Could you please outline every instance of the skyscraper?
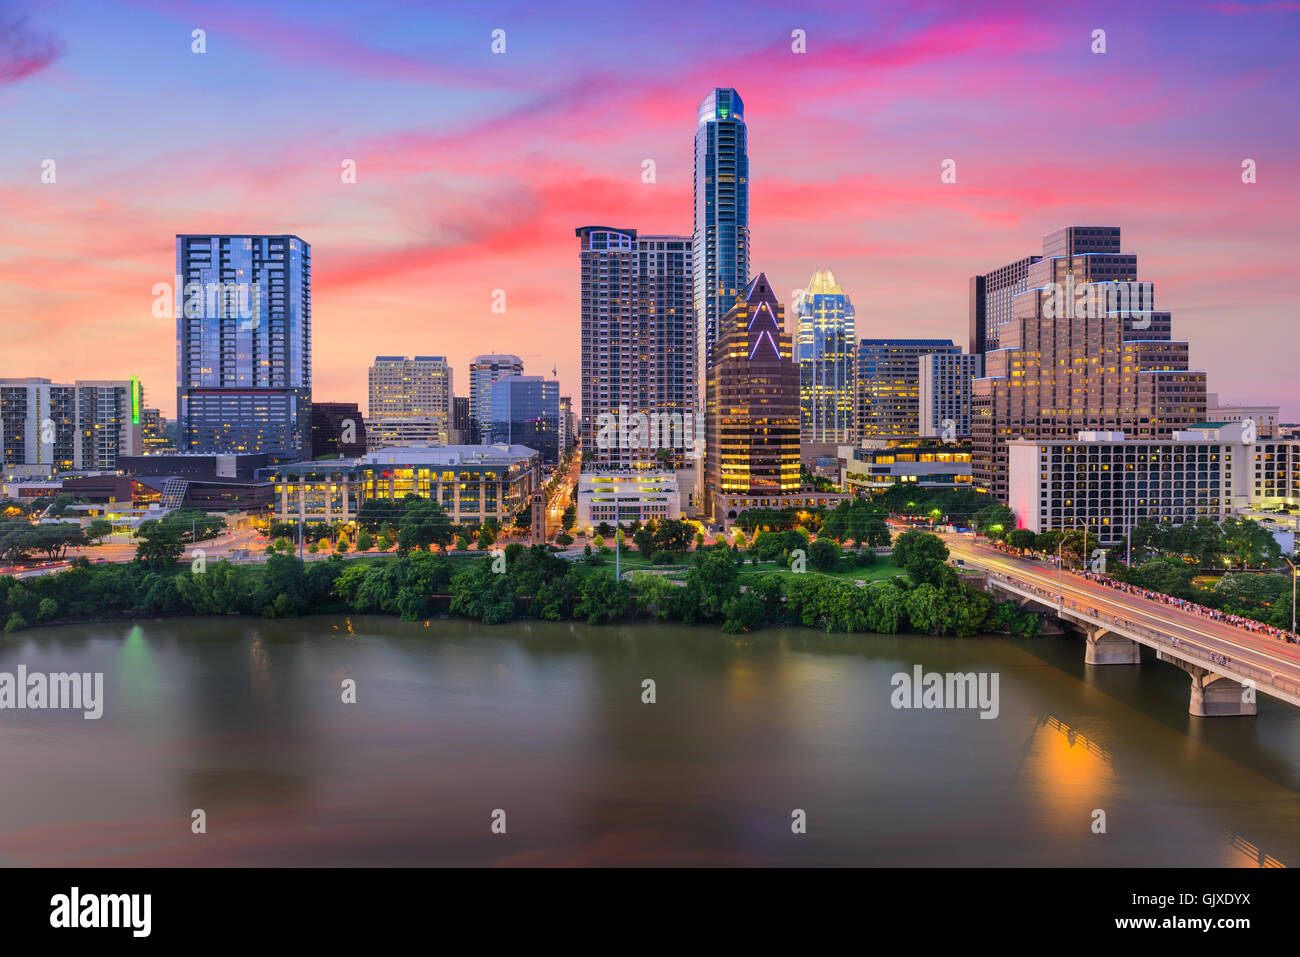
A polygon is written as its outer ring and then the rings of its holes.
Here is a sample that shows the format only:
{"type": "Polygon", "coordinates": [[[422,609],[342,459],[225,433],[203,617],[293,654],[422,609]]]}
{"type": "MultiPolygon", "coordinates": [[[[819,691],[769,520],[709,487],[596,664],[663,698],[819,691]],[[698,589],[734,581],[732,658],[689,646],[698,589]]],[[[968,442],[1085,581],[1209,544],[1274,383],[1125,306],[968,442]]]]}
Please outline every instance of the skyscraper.
{"type": "Polygon", "coordinates": [[[469,396],[455,396],[453,400],[453,415],[452,428],[455,435],[452,444],[463,445],[479,444],[479,438],[476,431],[472,428],[469,410],[469,396]]]}
{"type": "Polygon", "coordinates": [[[779,497],[800,491],[799,380],[790,337],[784,327],[784,312],[763,273],[751,281],[743,296],[722,319],[714,349],[707,388],[706,481],[708,512],[713,521],[727,523],[736,516],[738,496],[757,496],[751,507],[785,507],[779,497]]]}
{"type": "Polygon", "coordinates": [[[855,336],[855,313],[851,302],[828,269],[814,272],[799,305],[796,353],[800,377],[801,440],[805,443],[841,443],[849,441],[854,430],[854,413],[856,373],[854,366],[855,336]]]}
{"type": "Polygon", "coordinates": [[[1047,235],[1043,241],[1044,256],[1029,267],[1025,290],[1013,297],[1012,318],[999,328],[998,347],[986,353],[984,377],[974,381],[972,402],[973,470],[976,483],[1005,502],[1008,495],[1007,441],[1017,439],[1073,440],[1080,431],[1122,432],[1130,438],[1166,438],[1204,420],[1206,405],[1205,372],[1189,370],[1189,343],[1172,340],[1170,314],[1155,312],[1153,286],[1137,281],[1136,255],[1120,253],[1120,227],[1070,226],[1047,235]]]}
{"type": "Polygon", "coordinates": [[[309,244],[293,235],[181,235],[177,235],[177,378],[178,448],[183,452],[265,452],[277,458],[298,459],[310,453],[311,345],[311,254],[309,244]]]}
{"type": "Polygon", "coordinates": [[[523,375],[523,361],[517,356],[505,354],[485,354],[474,357],[470,362],[469,407],[471,429],[477,431],[482,442],[488,443],[492,419],[491,390],[493,382],[506,375],[523,375]]]}
{"type": "Polygon", "coordinates": [[[510,375],[499,378],[491,384],[491,401],[492,417],[490,431],[490,444],[525,446],[539,452],[542,466],[558,464],[560,458],[559,383],[539,376],[510,375]]]}
{"type": "Polygon", "coordinates": [[[919,434],[924,437],[939,437],[947,441],[970,438],[971,433],[971,404],[974,379],[982,375],[984,356],[944,352],[920,356],[919,364],[919,434]]]}
{"type": "MultiPolygon", "coordinates": [[[[696,401],[703,403],[708,373],[720,323],[747,286],[750,248],[749,231],[747,131],[743,101],[735,89],[714,88],[698,106],[694,150],[694,219],[692,249],[693,301],[696,324],[696,401]]],[[[704,470],[697,470],[697,491],[702,491],[704,470]]]]}
{"type": "Polygon", "coordinates": [[[449,445],[453,414],[453,375],[451,367],[445,356],[377,356],[369,372],[369,416],[367,422],[367,444],[372,449],[413,444],[449,445]]]}
{"type": "Polygon", "coordinates": [[[575,230],[580,241],[581,297],[583,447],[592,454],[589,464],[598,469],[686,468],[690,445],[660,448],[641,443],[637,430],[618,431],[619,441],[600,441],[602,416],[623,420],[637,415],[690,417],[696,412],[695,385],[695,327],[692,303],[692,250],[689,236],[638,235],[636,230],[589,226],[575,230]],[[621,441],[630,434],[634,441],[621,441]]]}
{"type": "Polygon", "coordinates": [[[857,350],[858,397],[857,416],[859,439],[902,437],[921,436],[920,407],[920,361],[923,356],[937,353],[960,354],[960,348],[948,339],[862,339],[857,350]]]}
{"type": "Polygon", "coordinates": [[[122,380],[79,380],[70,384],[53,383],[47,378],[0,379],[0,474],[46,475],[69,470],[115,470],[119,456],[140,454],[143,450],[143,428],[142,391],[137,378],[122,380]]]}

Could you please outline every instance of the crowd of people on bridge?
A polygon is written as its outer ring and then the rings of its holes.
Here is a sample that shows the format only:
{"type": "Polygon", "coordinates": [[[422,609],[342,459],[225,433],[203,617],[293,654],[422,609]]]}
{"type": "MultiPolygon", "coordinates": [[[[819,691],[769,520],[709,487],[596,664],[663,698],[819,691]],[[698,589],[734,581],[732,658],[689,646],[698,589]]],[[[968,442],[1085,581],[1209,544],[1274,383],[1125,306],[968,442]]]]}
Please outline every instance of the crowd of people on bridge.
{"type": "Polygon", "coordinates": [[[1291,631],[1273,626],[1242,616],[1227,613],[1221,610],[1206,607],[1185,599],[1178,598],[1115,579],[1086,569],[1074,573],[1090,581],[1153,601],[1160,602],[1211,620],[1222,622],[1291,643],[1300,643],[1300,637],[1291,631]]]}

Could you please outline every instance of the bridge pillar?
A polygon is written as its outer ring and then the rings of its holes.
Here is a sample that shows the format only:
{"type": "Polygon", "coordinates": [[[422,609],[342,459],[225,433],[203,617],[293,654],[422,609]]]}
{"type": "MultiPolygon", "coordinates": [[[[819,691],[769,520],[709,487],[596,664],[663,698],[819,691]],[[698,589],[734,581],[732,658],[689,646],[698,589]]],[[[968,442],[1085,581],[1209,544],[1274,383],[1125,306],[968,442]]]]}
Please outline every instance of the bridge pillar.
{"type": "Polygon", "coordinates": [[[1103,626],[1079,623],[1086,636],[1085,663],[1089,665],[1133,665],[1140,664],[1140,647],[1139,643],[1112,633],[1103,626]]]}
{"type": "Polygon", "coordinates": [[[1257,714],[1257,705],[1253,688],[1248,695],[1244,684],[1182,660],[1162,651],[1157,653],[1160,659],[1177,665],[1189,673],[1191,681],[1189,713],[1194,716],[1252,716],[1257,714]]]}

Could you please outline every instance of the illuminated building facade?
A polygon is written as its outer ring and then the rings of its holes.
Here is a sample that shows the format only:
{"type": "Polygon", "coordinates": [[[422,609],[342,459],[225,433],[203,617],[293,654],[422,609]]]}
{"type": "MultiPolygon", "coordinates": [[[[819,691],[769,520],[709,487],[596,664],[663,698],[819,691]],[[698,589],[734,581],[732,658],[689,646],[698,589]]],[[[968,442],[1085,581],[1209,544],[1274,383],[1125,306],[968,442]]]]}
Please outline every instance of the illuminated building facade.
{"type": "Polygon", "coordinates": [[[854,359],[855,349],[855,313],[851,302],[828,269],[814,272],[800,302],[795,347],[799,372],[801,436],[804,443],[838,443],[850,441],[855,429],[854,419],[856,374],[854,359]]]}
{"type": "Polygon", "coordinates": [[[445,356],[377,356],[369,370],[369,398],[366,442],[369,449],[414,444],[448,445],[450,441],[454,418],[452,369],[445,356]]]}
{"type": "Polygon", "coordinates": [[[184,452],[267,452],[278,458],[295,459],[310,454],[311,344],[311,254],[309,244],[292,235],[177,235],[176,288],[178,449],[184,452]]]}
{"type": "Polygon", "coordinates": [[[735,517],[737,497],[775,503],[768,507],[781,508],[777,499],[800,491],[799,380],[790,337],[784,327],[784,311],[763,273],[756,277],[721,322],[709,374],[707,395],[705,482],[710,518],[724,524],[735,517]]]}
{"type": "Polygon", "coordinates": [[[1061,228],[1043,239],[1044,256],[1029,268],[1028,288],[1013,297],[1012,319],[999,328],[998,348],[986,352],[984,376],[973,382],[972,429],[975,483],[1005,503],[1008,493],[1007,441],[1025,439],[1064,440],[1082,431],[1123,432],[1129,439],[1165,439],[1206,419],[1206,375],[1189,367],[1188,342],[1171,340],[1170,313],[1155,312],[1152,284],[1136,282],[1136,255],[1119,253],[1119,227],[1080,227],[1061,228]],[[1097,298],[1067,296],[1062,304],[1061,289],[1096,290],[1097,298]]]}
{"type": "Polygon", "coordinates": [[[358,459],[295,463],[276,466],[266,474],[274,484],[276,517],[280,520],[330,523],[354,521],[359,507],[369,499],[401,499],[411,492],[436,501],[445,509],[453,523],[479,526],[490,517],[505,525],[531,498],[532,492],[539,487],[539,463],[536,451],[519,446],[472,445],[435,447],[422,446],[390,448],[368,454],[358,459]]]}

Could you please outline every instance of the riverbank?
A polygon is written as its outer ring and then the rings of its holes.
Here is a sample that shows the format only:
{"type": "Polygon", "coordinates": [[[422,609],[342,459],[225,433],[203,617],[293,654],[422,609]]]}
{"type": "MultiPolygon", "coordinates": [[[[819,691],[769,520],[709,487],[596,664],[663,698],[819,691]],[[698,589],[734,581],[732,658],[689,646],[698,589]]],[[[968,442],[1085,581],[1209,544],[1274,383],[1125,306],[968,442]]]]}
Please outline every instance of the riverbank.
{"type": "Polygon", "coordinates": [[[350,563],[338,557],[306,563],[291,555],[273,555],[258,566],[217,562],[189,568],[152,566],[139,562],[116,565],[80,565],[62,573],[29,580],[0,579],[0,617],[8,634],[41,624],[204,615],[240,615],[279,619],[321,613],[389,614],[411,622],[445,614],[495,624],[522,618],[602,624],[648,618],[685,624],[711,623],[732,634],[791,623],[835,632],[893,634],[903,630],[966,637],[990,630],[1036,635],[1040,619],[1008,602],[997,603],[930,559],[919,574],[868,568],[862,582],[832,574],[752,571],[744,553],[725,547],[699,549],[679,580],[642,570],[615,582],[611,562],[598,553],[574,562],[543,549],[511,545],[498,557],[462,558],[423,552],[350,563]]]}

